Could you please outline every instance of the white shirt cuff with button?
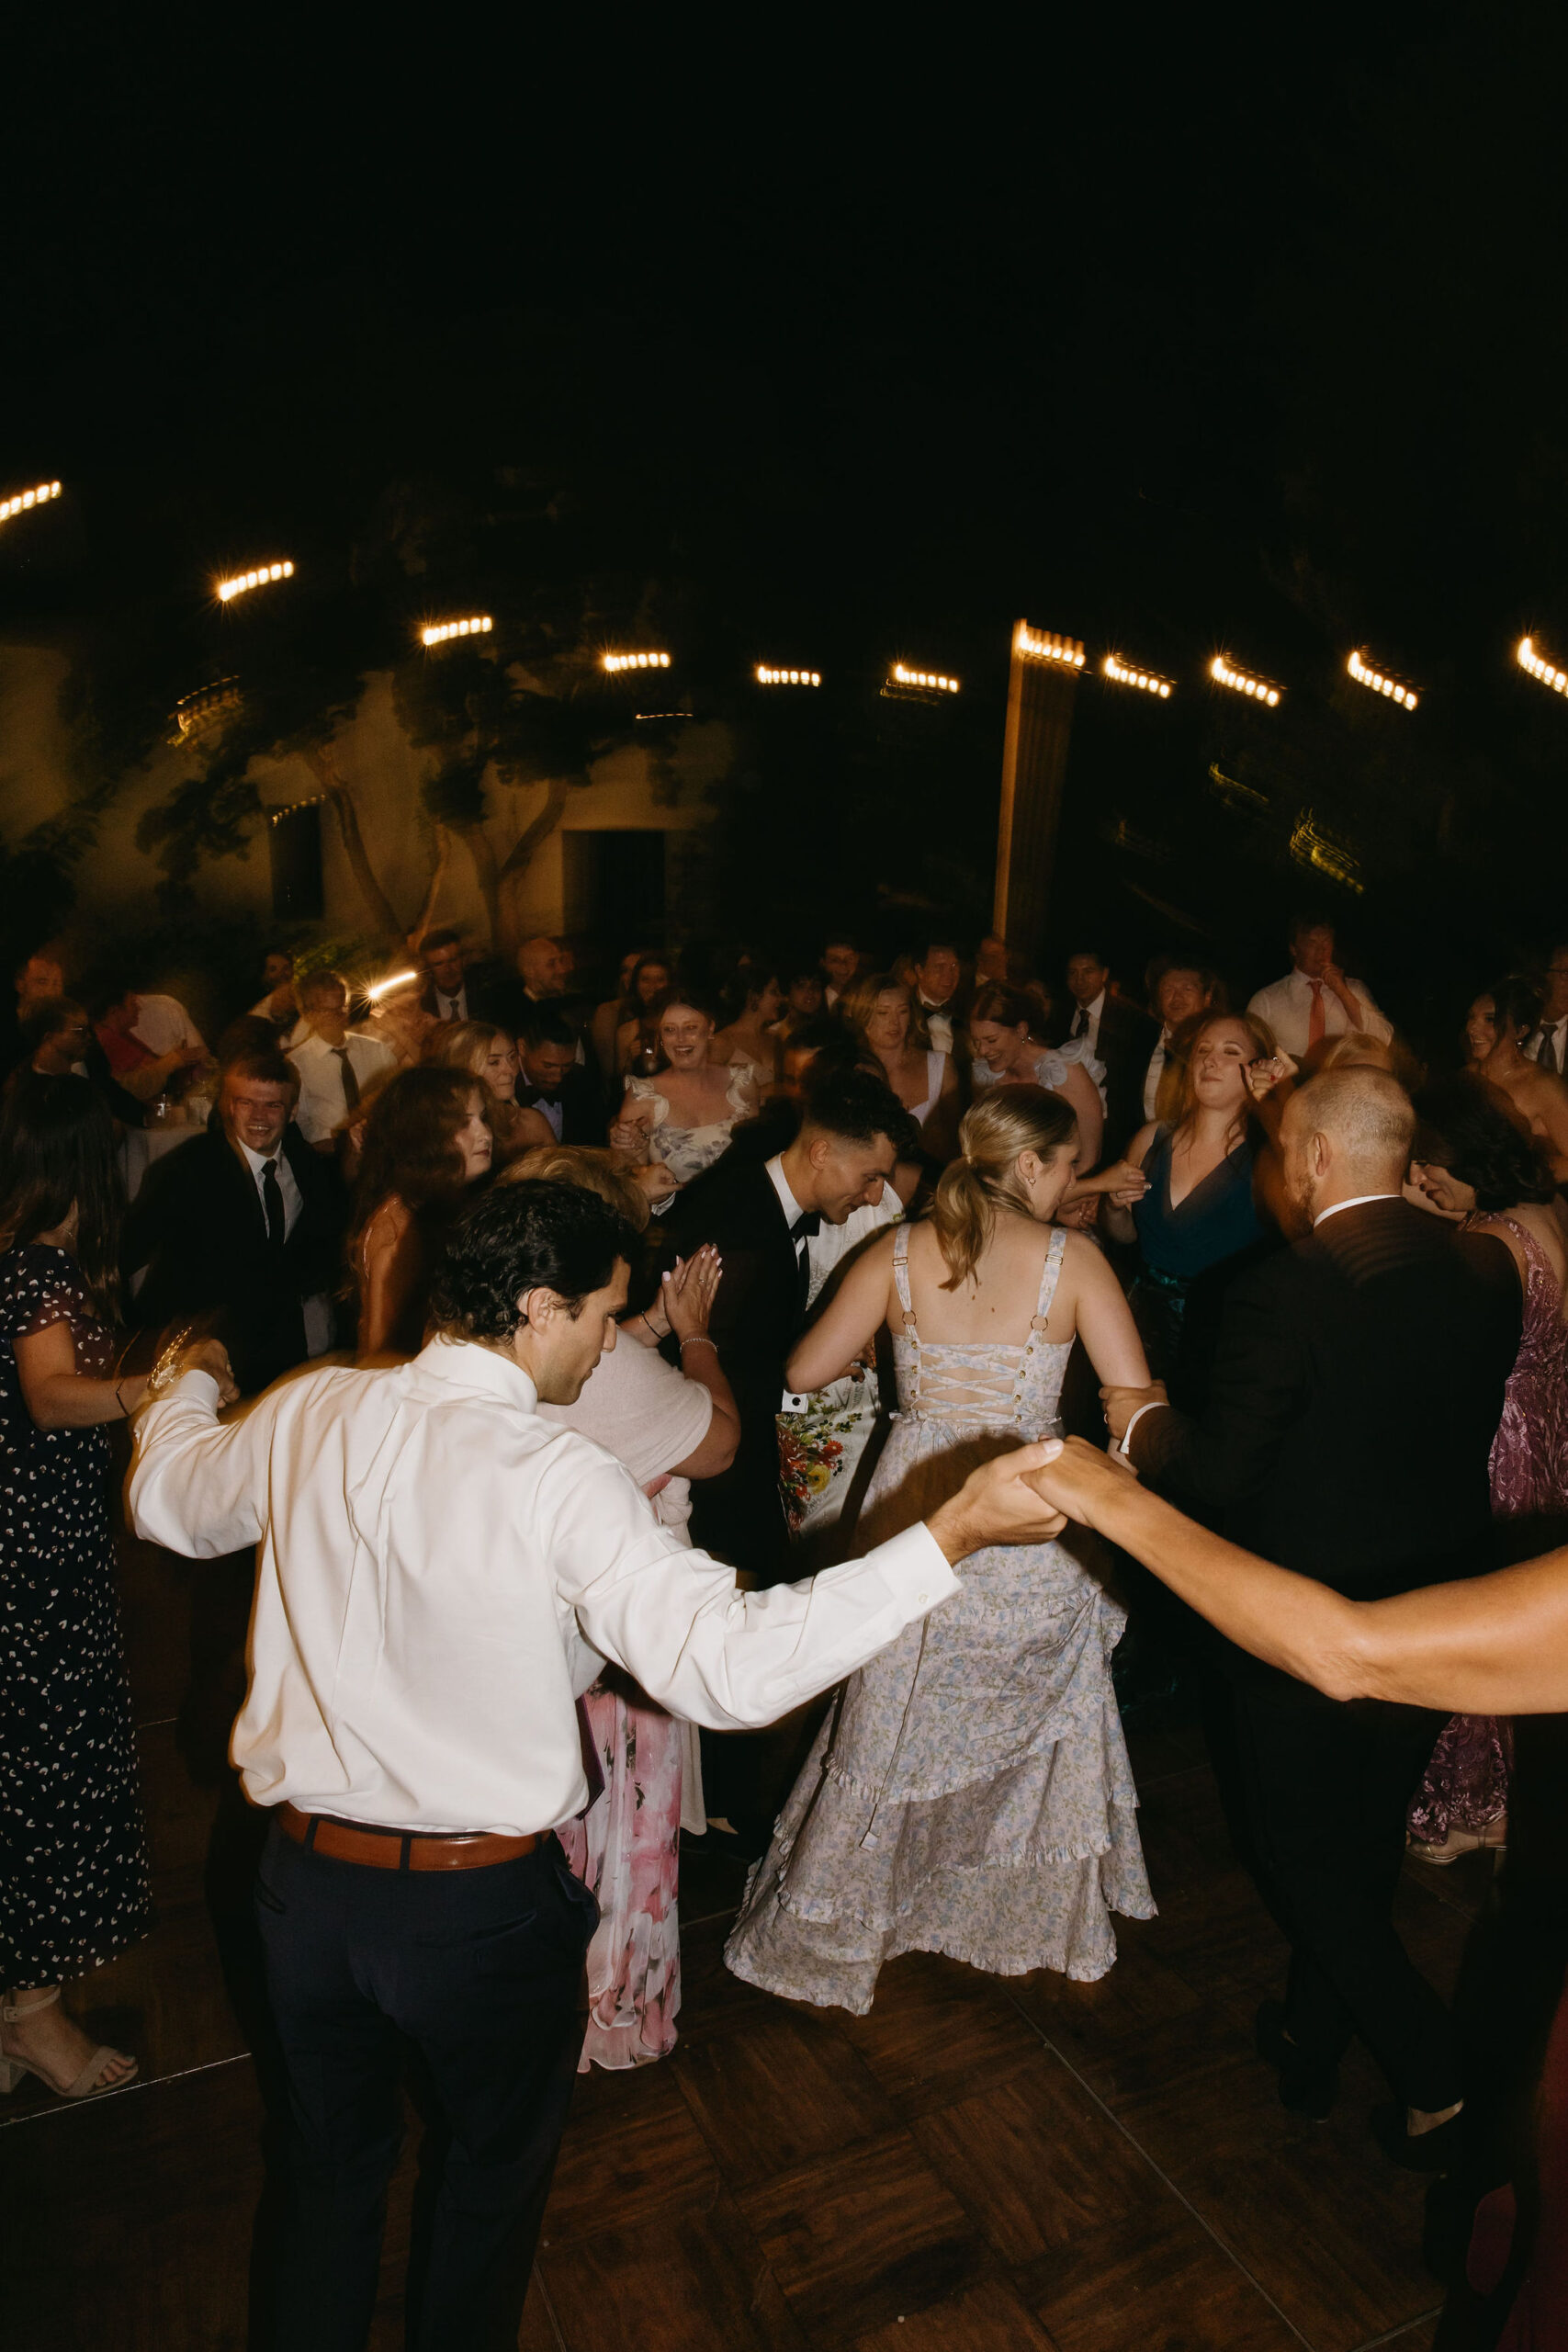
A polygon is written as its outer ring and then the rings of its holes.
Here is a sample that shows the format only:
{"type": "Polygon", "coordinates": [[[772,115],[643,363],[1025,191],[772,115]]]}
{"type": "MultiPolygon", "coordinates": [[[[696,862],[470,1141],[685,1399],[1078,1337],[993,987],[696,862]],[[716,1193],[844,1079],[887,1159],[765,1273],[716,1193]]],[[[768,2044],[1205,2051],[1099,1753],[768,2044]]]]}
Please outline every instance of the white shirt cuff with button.
{"type": "Polygon", "coordinates": [[[1139,1407],[1133,1414],[1118,1450],[1124,1457],[1129,1458],[1132,1438],[1139,1421],[1145,1415],[1154,1410],[1168,1408],[1168,1400],[1156,1398],[1139,1407]]]}

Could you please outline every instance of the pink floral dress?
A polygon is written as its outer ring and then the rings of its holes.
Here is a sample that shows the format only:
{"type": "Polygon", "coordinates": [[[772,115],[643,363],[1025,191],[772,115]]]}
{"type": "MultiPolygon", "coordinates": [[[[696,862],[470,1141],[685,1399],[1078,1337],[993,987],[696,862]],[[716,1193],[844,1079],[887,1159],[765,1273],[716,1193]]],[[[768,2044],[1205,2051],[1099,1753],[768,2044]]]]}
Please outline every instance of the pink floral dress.
{"type": "MultiPolygon", "coordinates": [[[[1541,1245],[1517,1222],[1503,1216],[1490,1222],[1504,1227],[1519,1243],[1528,1265],[1521,1341],[1489,1459],[1493,1515],[1499,1520],[1558,1517],[1568,1512],[1568,1329],[1562,1321],[1562,1290],[1541,1245]]],[[[1501,1818],[1506,1809],[1511,1752],[1509,1725],[1496,1718],[1456,1714],[1445,1727],[1407,1817],[1411,1835],[1424,1843],[1443,1844],[1451,1826],[1476,1833],[1501,1818]]]]}

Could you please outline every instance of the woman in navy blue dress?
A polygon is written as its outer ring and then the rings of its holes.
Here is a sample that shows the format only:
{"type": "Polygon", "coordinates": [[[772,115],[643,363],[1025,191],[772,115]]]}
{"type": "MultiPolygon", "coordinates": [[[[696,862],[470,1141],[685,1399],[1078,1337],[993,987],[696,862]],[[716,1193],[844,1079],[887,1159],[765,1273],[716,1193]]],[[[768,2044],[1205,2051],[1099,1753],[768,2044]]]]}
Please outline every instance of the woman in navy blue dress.
{"type": "Polygon", "coordinates": [[[1113,1239],[1137,1245],[1137,1266],[1128,1295],[1154,1377],[1166,1380],[1173,1402],[1187,1411],[1201,1411],[1222,1293],[1231,1278],[1279,1238],[1272,1213],[1279,1175],[1269,1135],[1279,1115],[1276,1091],[1294,1071],[1266,1024],[1251,1014],[1200,1015],[1186,1047],[1180,1113],[1175,1125],[1151,1121],[1134,1137],[1124,1158],[1142,1170],[1147,1188],[1139,1198],[1111,1196],[1101,1214],[1113,1239]]]}
{"type": "Polygon", "coordinates": [[[130,1693],[120,1633],[108,1500],[109,1422],[125,1419],[145,1386],[144,1375],[113,1376],[119,1189],[109,1113],[85,1079],[27,1074],[12,1088],[0,1118],[0,2090],[11,2091],[29,2074],[69,2098],[119,2087],[136,2074],[133,2058],[91,2042],[60,2006],[61,1985],[100,1964],[149,1932],[150,1891],[130,1693]]]}

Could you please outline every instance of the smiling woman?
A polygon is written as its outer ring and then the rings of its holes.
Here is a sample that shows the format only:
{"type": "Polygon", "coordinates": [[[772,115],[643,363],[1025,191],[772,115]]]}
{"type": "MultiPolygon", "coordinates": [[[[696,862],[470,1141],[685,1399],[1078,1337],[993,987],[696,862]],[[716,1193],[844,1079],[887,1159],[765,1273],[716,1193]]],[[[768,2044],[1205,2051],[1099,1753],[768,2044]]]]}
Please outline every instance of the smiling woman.
{"type": "Polygon", "coordinates": [[[712,1055],[716,1022],[707,1006],[677,990],[666,999],[659,1013],[658,1038],[666,1066],[656,1080],[628,1075],[621,1113],[609,1130],[612,1148],[654,1203],[664,1203],[719,1158],[728,1148],[735,1124],[757,1114],[762,1083],[770,1074],[744,1058],[718,1064],[712,1055]]]}

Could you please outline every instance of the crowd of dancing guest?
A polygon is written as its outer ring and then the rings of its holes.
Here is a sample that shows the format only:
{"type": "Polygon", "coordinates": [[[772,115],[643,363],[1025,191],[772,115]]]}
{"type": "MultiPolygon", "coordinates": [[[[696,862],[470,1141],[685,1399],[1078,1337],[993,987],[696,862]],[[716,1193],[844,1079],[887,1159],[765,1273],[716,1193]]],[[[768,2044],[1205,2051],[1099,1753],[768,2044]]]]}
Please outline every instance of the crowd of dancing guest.
{"type": "MultiPolygon", "coordinates": [[[[630,947],[581,990],[562,942],[536,936],[504,960],[432,931],[387,981],[273,950],[210,1050],[179,999],[36,953],[19,966],[0,1150],[3,1450],[15,1471],[4,1557],[13,1666],[44,1608],[17,1512],[51,1510],[49,1540],[87,1561],[65,1640],[99,1693],[88,1747],[36,1709],[8,1750],[61,1782],[6,1916],[88,1905],[100,1927],[7,1941],[0,2062],[75,2092],[115,2086],[134,2059],[85,2044],[59,2009],[58,1987],[143,1930],[144,1882],[111,1597],[104,1426],[136,1410],[152,1361],[177,1331],[211,1334],[244,1398],[322,1360],[383,1368],[423,1358],[449,1254],[503,1186],[574,1187],[612,1211],[629,1283],[617,1347],[572,1396],[537,1410],[622,1462],[657,1524],[761,1593],[813,1577],[926,1517],[978,1461],[1060,1431],[1075,1349],[1102,1395],[1106,1440],[1143,1478],[1246,1546],[1360,1598],[1482,1571],[1568,1532],[1567,946],[1486,981],[1422,1059],[1338,958],[1333,925],[1309,913],[1290,926],[1291,971],[1248,997],[1179,950],[1156,958],[1134,993],[1095,934],[1064,937],[1047,969],[1006,942],[826,940],[818,956],[630,947]]],[[[758,1866],[728,1951],[736,1972],[784,1995],[863,2011],[897,1951],[936,1950],[1001,1974],[1043,1966],[1091,1979],[1114,1964],[1113,1915],[1152,1915],[1111,1663],[1126,1623],[1199,1679],[1249,1860],[1291,1949],[1290,1984],[1257,2029],[1289,2107],[1325,2113],[1352,2034],[1383,2064],[1400,2109],[1384,2141],[1401,2163],[1439,2162],[1466,2089],[1444,2006],[1399,1947],[1393,1898],[1405,1841],[1428,1862],[1506,1842],[1511,1736],[1506,1719],[1376,1717],[1213,1657],[1095,1542],[1062,1535],[968,1557],[960,1598],[862,1663],[819,1716],[748,1753],[735,1729],[698,1731],[609,1668],[582,1692],[582,1731],[603,1787],[555,1832],[599,1905],[583,2064],[639,2065],[666,2054],[678,2030],[680,1837],[729,1836],[758,1866]]]]}

